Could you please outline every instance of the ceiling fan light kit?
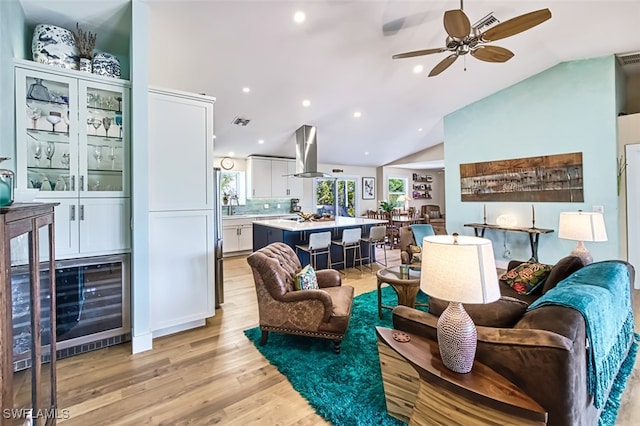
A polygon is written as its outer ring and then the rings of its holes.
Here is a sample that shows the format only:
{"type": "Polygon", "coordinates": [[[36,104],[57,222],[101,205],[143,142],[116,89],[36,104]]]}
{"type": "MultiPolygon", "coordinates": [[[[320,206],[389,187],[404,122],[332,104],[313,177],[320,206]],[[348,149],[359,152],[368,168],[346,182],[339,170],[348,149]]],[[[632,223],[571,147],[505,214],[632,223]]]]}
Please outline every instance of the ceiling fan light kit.
{"type": "Polygon", "coordinates": [[[475,58],[483,61],[499,63],[507,61],[513,57],[514,53],[503,47],[487,45],[483,44],[509,37],[533,28],[551,18],[551,13],[548,8],[527,13],[497,24],[493,26],[484,25],[485,16],[482,26],[472,26],[469,19],[463,10],[463,5],[461,0],[460,9],[445,11],[443,18],[444,29],[448,35],[443,48],[428,49],[409,52],[393,55],[393,59],[407,58],[445,52],[451,52],[451,54],[439,62],[429,73],[429,78],[438,75],[454,63],[458,57],[470,54],[475,58]],[[478,28],[488,28],[483,32],[478,28]]]}

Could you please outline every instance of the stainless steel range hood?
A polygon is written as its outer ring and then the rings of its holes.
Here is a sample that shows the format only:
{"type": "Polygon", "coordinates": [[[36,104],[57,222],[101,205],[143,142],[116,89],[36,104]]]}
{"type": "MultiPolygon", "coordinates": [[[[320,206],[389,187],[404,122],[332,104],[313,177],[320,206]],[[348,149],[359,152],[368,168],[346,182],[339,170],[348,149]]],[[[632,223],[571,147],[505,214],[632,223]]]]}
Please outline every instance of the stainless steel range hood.
{"type": "Polygon", "coordinates": [[[331,177],[331,175],[317,171],[317,131],[316,127],[308,125],[303,125],[295,131],[296,145],[296,173],[292,176],[302,178],[331,177]]]}

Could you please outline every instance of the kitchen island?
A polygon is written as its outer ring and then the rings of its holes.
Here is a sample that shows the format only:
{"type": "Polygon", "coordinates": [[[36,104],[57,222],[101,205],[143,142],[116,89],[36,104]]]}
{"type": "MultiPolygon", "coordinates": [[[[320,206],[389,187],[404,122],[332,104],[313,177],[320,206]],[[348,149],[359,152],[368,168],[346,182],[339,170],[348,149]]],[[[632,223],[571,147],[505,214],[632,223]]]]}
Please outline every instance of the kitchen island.
{"type": "MultiPolygon", "coordinates": [[[[363,237],[367,236],[371,227],[380,224],[387,224],[385,220],[362,218],[342,217],[338,216],[333,220],[303,221],[284,219],[258,220],[253,222],[253,252],[275,242],[282,242],[295,249],[295,245],[307,244],[309,235],[316,232],[324,232],[328,230],[332,231],[332,240],[341,240],[343,229],[361,228],[363,237]]],[[[342,262],[342,250],[338,247],[332,247],[332,263],[342,262]]],[[[303,265],[310,263],[309,255],[305,252],[299,251],[298,256],[303,265]]],[[[361,250],[363,255],[368,254],[368,243],[361,241],[361,250]]],[[[326,267],[326,261],[324,257],[318,259],[318,268],[326,267]]],[[[372,251],[372,257],[371,261],[375,261],[375,251],[372,251]]]]}

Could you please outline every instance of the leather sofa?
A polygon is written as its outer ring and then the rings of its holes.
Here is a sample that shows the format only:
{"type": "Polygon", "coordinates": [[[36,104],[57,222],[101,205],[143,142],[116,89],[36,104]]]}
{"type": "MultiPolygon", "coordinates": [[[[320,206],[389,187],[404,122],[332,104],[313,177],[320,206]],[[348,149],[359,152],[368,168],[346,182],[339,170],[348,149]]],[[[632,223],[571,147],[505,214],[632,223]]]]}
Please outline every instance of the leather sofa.
{"type": "MultiPolygon", "coordinates": [[[[476,359],[498,372],[516,385],[548,411],[548,425],[566,426],[597,425],[601,410],[595,407],[592,396],[588,390],[588,380],[587,365],[589,353],[585,320],[580,312],[571,308],[554,305],[540,307],[529,311],[525,308],[542,294],[537,294],[527,298],[516,298],[503,295],[500,301],[485,305],[464,305],[466,309],[476,324],[478,342],[476,359]],[[500,305],[511,305],[508,309],[500,305]]],[[[402,306],[393,309],[393,325],[396,329],[424,336],[437,342],[437,311],[446,308],[446,302],[430,299],[429,313],[402,306]]],[[[572,257],[567,257],[558,262],[551,271],[549,278],[559,281],[579,268],[572,257]]],[[[631,298],[633,294],[634,266],[622,261],[611,261],[623,264],[626,268],[619,268],[627,271],[631,298]]],[[[549,288],[542,289],[548,291],[555,283],[550,283],[549,288]]],[[[501,282],[501,291],[506,284],[501,282]]]]}

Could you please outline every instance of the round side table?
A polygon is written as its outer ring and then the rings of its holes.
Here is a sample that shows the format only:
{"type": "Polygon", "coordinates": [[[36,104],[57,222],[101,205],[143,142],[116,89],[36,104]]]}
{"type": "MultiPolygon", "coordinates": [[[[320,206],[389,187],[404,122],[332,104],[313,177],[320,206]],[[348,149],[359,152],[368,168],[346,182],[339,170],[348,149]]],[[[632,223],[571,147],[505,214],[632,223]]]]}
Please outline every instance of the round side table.
{"type": "Polygon", "coordinates": [[[381,287],[383,283],[390,285],[396,293],[398,298],[398,305],[402,305],[411,307],[415,307],[417,294],[420,288],[420,269],[409,265],[402,265],[400,266],[394,266],[382,269],[376,272],[377,280],[377,285],[378,307],[379,318],[382,318],[382,308],[393,309],[393,306],[382,305],[382,300],[381,287]],[[406,273],[401,270],[401,268],[407,268],[406,273]]]}

